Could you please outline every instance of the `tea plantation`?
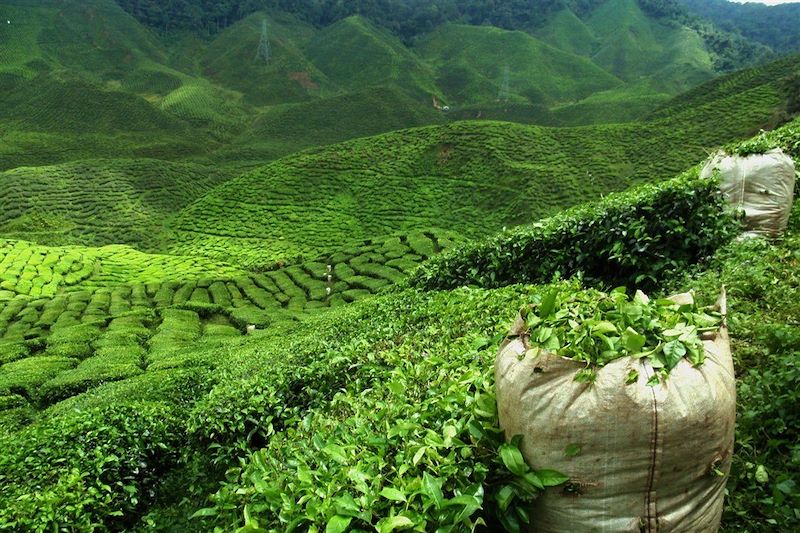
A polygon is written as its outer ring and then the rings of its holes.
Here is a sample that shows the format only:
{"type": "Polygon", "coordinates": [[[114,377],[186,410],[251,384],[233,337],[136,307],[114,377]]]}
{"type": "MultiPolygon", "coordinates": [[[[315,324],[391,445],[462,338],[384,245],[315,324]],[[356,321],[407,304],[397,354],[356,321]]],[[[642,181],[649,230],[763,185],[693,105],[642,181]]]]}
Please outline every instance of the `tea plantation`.
{"type": "MultiPolygon", "coordinates": [[[[785,96],[780,82],[753,75],[747,91],[733,81],[728,96],[696,101],[694,107],[684,108],[680,100],[659,110],[663,117],[640,123],[572,128],[547,128],[486,121],[456,122],[448,125],[400,131],[305,152],[285,158],[223,184],[181,212],[174,224],[174,245],[169,249],[177,253],[205,255],[248,263],[317,254],[329,243],[384,234],[419,226],[452,228],[468,237],[486,236],[503,228],[550,215],[564,208],[640,182],[654,182],[672,177],[703,158],[712,147],[740,139],[773,122],[785,96]],[[723,115],[731,118],[722,123],[711,118],[723,115]]],[[[770,67],[773,76],[787,65],[779,64],[770,67]]]]}
{"type": "Polygon", "coordinates": [[[159,234],[176,210],[191,203],[231,176],[225,171],[195,164],[171,163],[149,159],[125,159],[121,160],[87,160],[52,166],[22,167],[0,173],[4,193],[0,199],[0,234],[12,238],[34,239],[41,244],[82,244],[96,246],[111,244],[132,244],[144,249],[156,249],[163,246],[159,241],[159,234]]]}
{"type": "MultiPolygon", "coordinates": [[[[762,63],[771,50],[688,16],[677,3],[633,0],[535,1],[536,21],[515,3],[398,0],[387,3],[245,1],[9,0],[0,5],[0,530],[27,532],[420,532],[525,531],[538,520],[530,504],[548,490],[580,497],[580,480],[522,456],[519,439],[500,428],[492,364],[521,308],[535,309],[541,342],[575,338],[583,326],[572,319],[599,300],[625,305],[648,293],[656,309],[671,294],[693,290],[700,306],[711,305],[725,285],[738,391],[736,442],[722,525],[723,532],[795,531],[800,513],[800,419],[795,408],[800,397],[800,205],[795,201],[788,230],[777,240],[738,239],[743,222],[718,191],[718,178],[700,179],[698,166],[718,147],[745,156],[780,147],[800,164],[799,56],[762,63]],[[573,316],[555,309],[562,302],[574,303],[573,316]],[[723,75],[721,65],[752,65],[723,75]]],[[[583,362],[587,388],[606,358],[636,355],[658,363],[668,334],[641,314],[598,349],[557,353],[583,362]]],[[[697,334],[682,345],[693,364],[702,361],[697,334]]],[[[671,306],[671,327],[678,327],[685,308],[671,306]]],[[[718,325],[723,317],[698,313],[699,320],[718,325]]]]}
{"type": "MultiPolygon", "coordinates": [[[[425,260],[459,244],[455,234],[434,230],[361,241],[301,263],[261,265],[257,273],[192,257],[147,255],[127,247],[49,247],[18,241],[3,241],[4,282],[0,300],[0,423],[4,453],[0,466],[0,499],[2,523],[18,529],[42,529],[58,523],[91,527],[199,530],[245,526],[282,530],[291,524],[320,527],[401,524],[451,524],[457,530],[481,523],[514,529],[526,516],[523,505],[544,486],[563,482],[555,472],[508,469],[513,448],[504,448],[496,427],[490,365],[497,345],[517,309],[548,289],[531,286],[430,293],[409,290],[361,300],[403,281],[425,260]],[[430,513],[438,500],[441,512],[430,513]]],[[[696,285],[711,298],[721,274],[742,314],[732,319],[733,332],[741,331],[744,413],[757,408],[760,416],[776,416],[767,406],[751,403],[770,379],[793,380],[792,374],[763,375],[764,362],[746,359],[763,349],[768,357],[790,358],[793,334],[790,325],[777,341],[750,328],[751,315],[779,325],[796,311],[794,274],[795,232],[777,245],[730,244],[733,225],[716,196],[697,193],[713,184],[684,177],[605,200],[603,205],[645,209],[668,205],[674,210],[645,229],[651,240],[669,245],[670,216],[680,216],[687,262],[660,268],[649,259],[631,263],[630,283],[659,286],[665,291],[696,285]],[[680,191],[694,199],[684,207],[661,196],[680,191]],[[768,290],[751,291],[767,274],[782,280],[768,290]],[[692,271],[685,267],[719,250],[719,258],[692,271]],[[740,276],[742,254],[753,273],[740,276]]],[[[752,432],[739,436],[743,457],[730,483],[744,491],[775,490],[789,498],[767,504],[734,491],[725,524],[752,526],[752,513],[764,513],[777,523],[790,519],[792,466],[774,460],[772,446],[752,432]],[[775,489],[753,477],[757,465],[775,472],[775,489]]],[[[752,151],[779,145],[795,154],[798,128],[794,123],[738,147],[752,151]]],[[[547,233],[549,225],[566,229],[596,208],[586,207],[528,231],[547,233]]],[[[596,246],[615,248],[615,233],[598,228],[596,246]]],[[[608,272],[581,269],[596,283],[615,282],[608,272]]],[[[554,258],[558,247],[572,251],[576,244],[560,238],[549,245],[554,258]]],[[[501,237],[511,243],[525,233],[513,232],[501,237]]],[[[567,262],[548,269],[570,274],[567,262]]]]}
{"type": "Polygon", "coordinates": [[[249,326],[263,327],[304,319],[309,313],[358,301],[403,280],[421,262],[448,247],[458,238],[447,233],[430,231],[398,235],[354,244],[312,261],[251,273],[202,258],[143,254],[130,248],[116,245],[99,248],[69,247],[46,247],[19,241],[1,241],[0,258],[3,274],[0,296],[0,387],[15,410],[24,405],[39,409],[103,383],[122,380],[143,372],[204,364],[209,355],[195,357],[195,344],[210,344],[243,335],[249,326]]]}

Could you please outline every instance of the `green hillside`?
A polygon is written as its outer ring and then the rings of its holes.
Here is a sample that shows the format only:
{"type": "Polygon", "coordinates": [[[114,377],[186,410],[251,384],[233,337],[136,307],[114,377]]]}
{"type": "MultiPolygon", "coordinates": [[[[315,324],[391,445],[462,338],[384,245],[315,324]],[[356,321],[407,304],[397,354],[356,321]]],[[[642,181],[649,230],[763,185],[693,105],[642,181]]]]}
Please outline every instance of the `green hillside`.
{"type": "Polygon", "coordinates": [[[626,81],[635,81],[643,77],[649,78],[654,87],[661,92],[679,93],[715,76],[712,60],[697,32],[686,27],[676,27],[652,20],[643,13],[635,0],[609,0],[593,12],[587,23],[602,44],[591,56],[594,62],[626,81]]]}
{"type": "MultiPolygon", "coordinates": [[[[655,17],[631,0],[611,0],[546,13],[534,26],[509,30],[495,27],[449,23],[432,27],[405,42],[367,16],[350,16],[323,23],[296,6],[281,5],[234,20],[227,19],[212,35],[163,30],[169,22],[148,29],[110,0],[93,2],[28,0],[0,5],[0,17],[12,23],[0,26],[0,85],[12,104],[0,111],[2,169],[100,157],[154,157],[176,161],[217,151],[227,164],[242,159],[241,169],[311,147],[398,129],[465,119],[507,120],[544,125],[580,125],[637,120],[670,97],[715,75],[706,37],[680,23],[655,17]],[[269,64],[258,63],[255,58],[264,20],[267,24],[271,55],[269,64]],[[452,112],[446,116],[434,111],[434,97],[452,112]],[[503,94],[508,66],[508,94],[503,94]]],[[[153,20],[167,16],[174,4],[162,9],[151,2],[136,7],[123,3],[138,19],[153,20]]]]}
{"type": "MultiPolygon", "coordinates": [[[[800,56],[794,55],[765,65],[739,71],[719,77],[672,99],[663,105],[656,108],[650,113],[650,117],[655,119],[694,112],[702,106],[748,92],[757,91],[767,87],[784,91],[788,89],[784,82],[800,67],[800,56]]],[[[744,100],[753,102],[757,98],[748,98],[744,100]]],[[[785,111],[783,108],[775,111],[785,111]]]]}
{"type": "Polygon", "coordinates": [[[535,29],[533,33],[542,40],[562,50],[581,56],[590,57],[596,52],[600,45],[600,40],[593,32],[591,28],[570,9],[562,9],[553,14],[541,27],[535,29]]]}
{"type": "MultiPolygon", "coordinates": [[[[204,258],[145,254],[128,247],[117,245],[94,248],[77,246],[47,247],[20,241],[0,240],[0,396],[18,395],[26,400],[13,402],[37,410],[110,381],[120,381],[146,372],[211,364],[210,354],[196,356],[196,342],[215,349],[221,340],[240,338],[248,325],[262,327],[307,319],[311,314],[359,301],[405,279],[421,262],[453,246],[457,239],[453,233],[428,231],[401,234],[358,242],[332,250],[312,261],[290,265],[275,265],[255,275],[204,258]],[[52,358],[52,366],[39,372],[36,361],[47,361],[52,358]]],[[[1,420],[10,414],[2,409],[1,420]]]]}
{"type": "Polygon", "coordinates": [[[256,105],[272,105],[304,101],[333,91],[334,87],[325,76],[306,56],[304,49],[312,38],[318,33],[316,29],[287,14],[267,15],[263,13],[256,13],[232,26],[217,36],[208,44],[201,61],[202,74],[214,81],[244,94],[247,102],[256,105]],[[262,24],[265,19],[268,23],[271,56],[269,64],[260,63],[255,60],[262,29],[262,24]]]}
{"type": "MultiPolygon", "coordinates": [[[[336,86],[349,91],[361,91],[373,85],[390,85],[397,86],[416,98],[427,102],[434,95],[438,95],[439,91],[434,81],[435,72],[395,37],[375,28],[367,21],[359,17],[350,17],[326,28],[314,36],[307,48],[308,57],[336,86]]],[[[392,101],[388,100],[386,105],[393,105],[392,101]]]]}
{"type": "MultiPolygon", "coordinates": [[[[240,131],[235,114],[225,112],[225,91],[207,84],[222,104],[204,102],[187,84],[167,94],[160,106],[185,113],[184,120],[161,114],[142,100],[116,92],[108,94],[138,102],[141,118],[116,116],[133,108],[108,102],[105,129],[127,124],[143,131],[118,133],[112,140],[97,123],[104,115],[64,105],[64,113],[74,113],[77,120],[97,119],[85,125],[87,131],[63,136],[58,131],[75,123],[59,122],[55,106],[47,115],[25,105],[24,91],[8,93],[21,104],[10,109],[22,124],[52,131],[22,134],[16,128],[5,135],[6,164],[27,166],[0,174],[8,189],[0,224],[0,235],[50,244],[132,244],[146,250],[200,254],[258,264],[320,253],[334,244],[417,228],[449,227],[473,237],[545,216],[563,207],[638,182],[670,177],[703,157],[705,151],[775,124],[780,120],[787,88],[782,80],[783,72],[797,68],[796,58],[716,79],[661,106],[647,122],[577,128],[546,128],[485,122],[466,122],[394,133],[288,157],[235,181],[201,199],[211,188],[244,169],[301,149],[413,125],[444,122],[448,116],[394,88],[377,87],[361,93],[263,109],[246,132],[240,131]],[[205,165],[135,160],[94,161],[48,167],[35,167],[50,152],[56,160],[106,154],[129,157],[194,158],[205,165]],[[217,148],[199,158],[191,145],[179,145],[181,132],[192,124],[204,124],[223,138],[204,149],[217,148]],[[66,152],[49,142],[55,136],[67,138],[75,150],[66,152]],[[197,201],[171,223],[179,209],[197,201]],[[400,206],[422,205],[413,213],[400,206]],[[220,162],[232,170],[210,168],[220,162]]],[[[588,111],[575,104],[561,107],[548,119],[558,124],[560,116],[588,111]]],[[[613,91],[607,98],[592,97],[605,107],[615,100],[613,91]]],[[[42,84],[58,95],[59,82],[42,84]]],[[[83,102],[77,90],[70,102],[83,102]]],[[[604,122],[602,113],[591,120],[604,122]]]]}
{"type": "Polygon", "coordinates": [[[0,173],[0,185],[4,192],[0,199],[0,235],[11,238],[20,237],[44,244],[82,244],[98,246],[109,244],[132,244],[149,250],[160,247],[159,236],[166,222],[182,207],[187,205],[230,177],[225,172],[215,168],[145,159],[125,160],[89,160],[52,166],[18,168],[0,173]]]}
{"type": "MultiPolygon", "coordinates": [[[[679,98],[670,112],[648,122],[575,128],[546,128],[485,121],[467,122],[396,132],[348,142],[287,157],[222,185],[181,212],[175,222],[173,252],[226,258],[250,264],[317,254],[332,243],[422,227],[451,228],[465,236],[477,237],[546,216],[560,209],[639,182],[652,182],[672,176],[702,160],[713,147],[744,138],[773,123],[787,97],[780,80],[754,72],[734,75],[728,79],[747,79],[726,92],[718,89],[719,81],[697,90],[691,106],[683,106],[679,98]]],[[[769,67],[775,72],[787,67],[780,62],[769,67]]]]}
{"type": "Polygon", "coordinates": [[[425,36],[416,47],[422,57],[438,68],[442,73],[438,80],[448,98],[461,105],[478,102],[491,102],[497,99],[503,80],[505,67],[509,67],[509,90],[513,96],[532,103],[549,104],[583,98],[596,91],[613,88],[621,84],[620,80],[583,58],[557,49],[523,32],[514,32],[488,27],[448,24],[425,36]]]}
{"type": "Polygon", "coordinates": [[[395,87],[373,87],[360,91],[349,92],[338,96],[301,103],[280,105],[264,108],[248,129],[227,146],[214,154],[215,160],[246,162],[251,166],[261,166],[265,160],[272,160],[303,149],[337,143],[358,137],[374,135],[404,128],[444,123],[448,119],[433,107],[429,101],[421,101],[412,97],[395,87]]]}
{"type": "Polygon", "coordinates": [[[0,5],[0,15],[5,23],[0,30],[2,37],[0,41],[0,71],[29,79],[43,72],[63,69],[97,81],[106,81],[118,79],[140,64],[149,61],[162,61],[164,57],[157,39],[112,0],[99,0],[88,3],[75,0],[14,0],[0,5]]]}
{"type": "Polygon", "coordinates": [[[729,31],[740,33],[745,37],[768,46],[777,52],[786,53],[795,53],[800,51],[800,34],[795,22],[800,15],[800,5],[796,2],[790,2],[779,5],[763,5],[759,3],[741,3],[722,0],[680,0],[691,11],[729,31]]]}

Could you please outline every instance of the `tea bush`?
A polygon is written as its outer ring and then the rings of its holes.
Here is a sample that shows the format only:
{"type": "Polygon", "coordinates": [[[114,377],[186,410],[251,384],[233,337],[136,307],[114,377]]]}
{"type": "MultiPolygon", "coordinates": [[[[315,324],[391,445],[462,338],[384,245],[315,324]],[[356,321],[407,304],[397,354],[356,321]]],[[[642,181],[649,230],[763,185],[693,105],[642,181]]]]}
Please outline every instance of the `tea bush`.
{"type": "Polygon", "coordinates": [[[738,225],[718,189],[717,180],[701,180],[694,170],[679,177],[656,185],[648,185],[628,192],[610,195],[602,201],[573,208],[541,222],[505,232],[488,240],[473,242],[438,256],[424,264],[411,278],[410,285],[426,289],[449,289],[465,285],[496,287],[516,283],[543,283],[558,275],[568,277],[580,274],[589,284],[651,288],[667,277],[709,256],[737,233],[738,225]]]}
{"type": "Polygon", "coordinates": [[[666,290],[694,289],[705,303],[713,302],[722,284],[727,287],[729,310],[728,320],[737,375],[737,417],[736,442],[723,523],[723,531],[733,533],[744,531],[756,532],[787,531],[795,529],[800,508],[800,491],[795,483],[800,475],[800,417],[795,407],[800,387],[800,326],[796,320],[800,315],[800,267],[800,203],[795,202],[788,230],[782,240],[773,243],[760,239],[736,241],[721,249],[710,263],[693,274],[679,277],[666,290]]]}
{"type": "Polygon", "coordinates": [[[212,499],[213,505],[197,512],[198,529],[239,526],[272,530],[327,528],[334,530],[401,527],[431,528],[435,525],[456,531],[483,523],[497,526],[500,519],[512,531],[527,518],[523,505],[545,485],[562,483],[565,478],[547,470],[531,472],[513,445],[506,445],[498,427],[493,388],[492,361],[504,333],[520,304],[538,298],[537,288],[513,287],[497,291],[459,290],[452,294],[403,292],[373,299],[294,325],[286,324],[267,331],[257,344],[244,345],[220,370],[220,383],[195,408],[188,427],[199,449],[208,448],[215,462],[230,465],[233,457],[243,457],[243,463],[229,472],[228,481],[212,499]]]}
{"type": "Polygon", "coordinates": [[[120,529],[136,520],[137,511],[151,499],[164,471],[175,463],[181,446],[180,418],[171,409],[157,403],[136,403],[118,402],[113,405],[73,411],[54,417],[9,436],[0,436],[0,528],[22,531],[68,530],[89,531],[104,528],[120,529]]]}

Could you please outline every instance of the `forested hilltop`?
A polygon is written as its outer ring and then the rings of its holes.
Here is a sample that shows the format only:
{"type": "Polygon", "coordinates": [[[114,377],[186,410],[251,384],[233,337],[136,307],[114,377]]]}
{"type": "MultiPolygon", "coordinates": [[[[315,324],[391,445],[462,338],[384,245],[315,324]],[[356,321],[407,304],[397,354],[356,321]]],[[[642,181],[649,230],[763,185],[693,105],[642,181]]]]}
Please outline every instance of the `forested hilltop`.
{"type": "MultiPolygon", "coordinates": [[[[324,27],[353,15],[360,15],[406,40],[428,32],[445,23],[452,22],[474,25],[489,25],[505,29],[529,31],[545,26],[558,13],[566,10],[584,20],[607,0],[356,0],[344,2],[337,0],[314,0],[303,2],[295,0],[173,0],[165,4],[156,0],[116,0],[123,8],[145,24],[163,31],[182,28],[199,29],[212,35],[259,10],[275,10],[286,11],[318,27],[324,27]]],[[[763,45],[751,43],[737,35],[722,31],[692,14],[677,0],[635,0],[647,15],[674,25],[686,25],[700,33],[709,49],[716,55],[716,66],[721,70],[731,70],[749,65],[766,58],[768,51],[763,45]]]]}
{"type": "Polygon", "coordinates": [[[758,3],[741,3],[724,0],[681,0],[691,11],[711,21],[723,30],[737,32],[747,39],[767,45],[777,52],[786,53],[800,50],[800,2],[769,6],[758,3]]]}

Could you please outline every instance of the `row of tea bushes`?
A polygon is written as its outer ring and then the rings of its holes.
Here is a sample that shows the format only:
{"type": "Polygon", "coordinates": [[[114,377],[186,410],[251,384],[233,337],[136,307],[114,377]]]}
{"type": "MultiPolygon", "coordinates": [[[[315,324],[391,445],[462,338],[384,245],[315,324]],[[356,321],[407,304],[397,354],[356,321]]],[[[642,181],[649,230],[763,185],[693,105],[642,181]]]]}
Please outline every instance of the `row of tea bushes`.
{"type": "Polygon", "coordinates": [[[700,180],[696,170],[691,170],[678,177],[658,184],[642,186],[623,193],[613,194],[598,202],[579,206],[537,223],[513,229],[486,240],[469,243],[434,258],[417,271],[410,281],[411,285],[426,289],[449,289],[465,285],[496,287],[518,283],[543,283],[557,276],[569,277],[580,274],[589,283],[651,288],[670,275],[713,254],[716,249],[730,241],[737,234],[739,224],[718,189],[717,180],[700,180]]]}

